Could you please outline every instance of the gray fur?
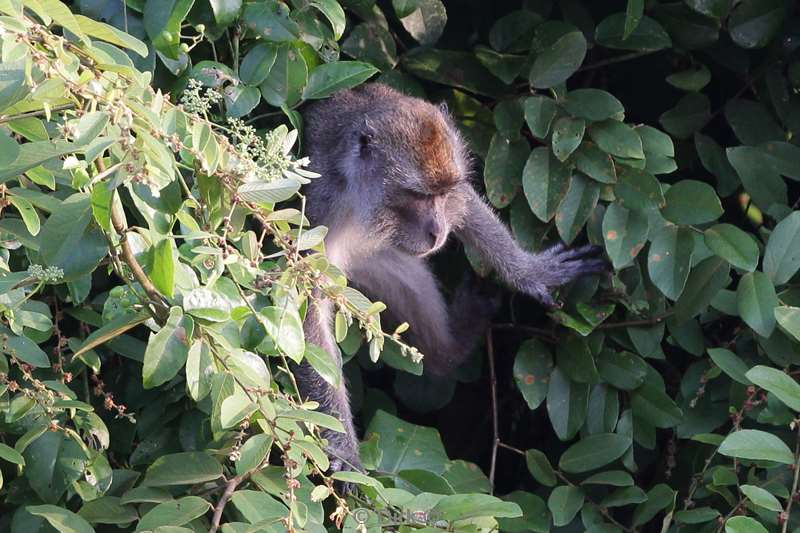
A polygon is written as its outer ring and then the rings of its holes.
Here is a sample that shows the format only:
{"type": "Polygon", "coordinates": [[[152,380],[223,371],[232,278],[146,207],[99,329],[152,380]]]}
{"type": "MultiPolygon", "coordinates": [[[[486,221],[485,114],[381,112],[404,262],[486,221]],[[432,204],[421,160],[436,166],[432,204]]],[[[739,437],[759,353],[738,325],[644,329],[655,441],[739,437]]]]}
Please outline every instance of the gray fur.
{"type": "MultiPolygon", "coordinates": [[[[408,321],[411,327],[407,339],[425,354],[425,370],[445,376],[463,361],[488,324],[494,305],[467,286],[460,288],[448,307],[424,258],[441,248],[450,233],[476,250],[512,288],[533,296],[546,305],[555,306],[549,291],[582,275],[604,271],[605,261],[590,257],[598,251],[592,246],[570,251],[560,245],[537,255],[524,250],[468,182],[469,158],[463,141],[445,108],[403,95],[381,84],[368,84],[311,106],[306,113],[306,138],[312,169],[323,175],[307,187],[307,210],[313,223],[327,226],[326,248],[329,258],[361,291],[389,306],[387,312],[398,322],[408,321]],[[430,154],[442,160],[425,159],[430,154]]],[[[302,395],[319,402],[324,410],[341,418],[348,434],[327,433],[333,469],[360,469],[357,441],[345,387],[334,389],[305,364],[298,374],[302,395]]],[[[318,300],[310,307],[304,324],[309,341],[323,347],[341,365],[341,358],[332,331],[332,303],[318,300]]]]}

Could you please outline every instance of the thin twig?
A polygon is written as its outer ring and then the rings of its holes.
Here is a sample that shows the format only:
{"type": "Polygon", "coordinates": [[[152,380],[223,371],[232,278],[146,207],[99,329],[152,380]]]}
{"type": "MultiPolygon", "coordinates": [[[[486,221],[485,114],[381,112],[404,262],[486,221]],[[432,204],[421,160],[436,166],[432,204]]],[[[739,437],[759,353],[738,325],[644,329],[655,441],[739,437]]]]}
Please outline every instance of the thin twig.
{"type": "Polygon", "coordinates": [[[223,511],[227,503],[235,490],[244,477],[242,476],[236,476],[228,481],[225,489],[218,501],[215,507],[210,530],[209,528],[209,533],[216,533],[219,527],[223,511]]]}
{"type": "Polygon", "coordinates": [[[594,329],[610,329],[643,326],[654,326],[659,324],[674,314],[674,310],[670,310],[648,318],[600,324],[594,329]]]}
{"type": "MultiPolygon", "coordinates": [[[[120,205],[112,201],[111,221],[115,231],[121,236],[119,241],[121,252],[120,256],[122,260],[130,269],[134,277],[139,283],[151,301],[155,308],[156,318],[164,319],[168,310],[164,298],[160,293],[144,271],[136,258],[134,253],[126,237],[127,228],[127,224],[124,213],[120,205]]],[[[99,157],[96,161],[96,166],[101,173],[105,171],[105,165],[99,157]]]]}
{"type": "Polygon", "coordinates": [[[493,439],[491,461],[489,480],[492,493],[494,493],[494,486],[496,467],[497,452],[500,441],[496,390],[497,388],[497,383],[494,358],[494,352],[492,334],[491,328],[486,332],[487,351],[490,375],[490,384],[493,434],[493,439]]]}
{"type": "Polygon", "coordinates": [[[794,475],[792,489],[787,499],[786,507],[781,514],[781,518],[783,521],[781,532],[786,533],[789,525],[792,506],[798,489],[798,483],[800,480],[800,424],[798,424],[795,451],[794,475]]]}
{"type": "MultiPolygon", "coordinates": [[[[0,117],[0,124],[2,124],[20,119],[39,116],[48,114],[48,110],[43,109],[11,115],[0,117]]],[[[76,104],[64,104],[62,105],[53,107],[49,109],[49,113],[53,113],[74,108],[76,104]]]]}
{"type": "Polygon", "coordinates": [[[534,335],[548,341],[548,342],[555,343],[556,339],[553,334],[553,332],[547,329],[524,325],[521,325],[513,323],[499,323],[493,324],[489,327],[493,330],[516,330],[534,335]]]}
{"type": "MultiPolygon", "coordinates": [[[[586,501],[605,517],[609,521],[616,526],[627,533],[631,533],[635,529],[627,527],[615,519],[610,513],[607,508],[586,497],[586,501]]],[[[497,446],[507,449],[524,457],[526,456],[525,451],[502,442],[497,441],[497,446]]],[[[564,483],[572,487],[578,487],[574,483],[569,480],[563,473],[556,469],[552,470],[558,478],[564,483]]]]}
{"type": "Polygon", "coordinates": [[[630,60],[649,55],[658,51],[659,50],[649,50],[647,51],[633,52],[631,53],[613,57],[593,63],[585,65],[578,69],[578,72],[581,72],[601,68],[613,64],[630,60]]]}

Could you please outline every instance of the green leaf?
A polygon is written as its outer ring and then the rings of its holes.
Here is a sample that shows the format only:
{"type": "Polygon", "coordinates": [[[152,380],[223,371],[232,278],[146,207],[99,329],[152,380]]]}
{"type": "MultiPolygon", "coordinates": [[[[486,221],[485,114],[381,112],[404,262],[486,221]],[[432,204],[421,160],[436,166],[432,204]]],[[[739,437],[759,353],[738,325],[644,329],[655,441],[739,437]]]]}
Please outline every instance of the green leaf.
{"type": "Polygon", "coordinates": [[[580,174],[572,174],[568,190],[556,212],[555,220],[557,229],[560,236],[565,243],[570,244],[578,235],[597,204],[600,193],[599,185],[595,182],[586,178],[580,174]]]}
{"type": "Polygon", "coordinates": [[[759,249],[757,244],[751,236],[737,227],[730,224],[718,224],[704,231],[704,239],[706,244],[715,254],[729,262],[733,266],[751,272],[757,267],[759,255],[759,249]]]}
{"type": "Polygon", "coordinates": [[[702,90],[711,80],[711,74],[708,68],[703,63],[698,66],[687,70],[674,73],[666,77],[667,83],[679,89],[689,92],[702,90]]]}
{"type": "Polygon", "coordinates": [[[68,30],[74,34],[82,41],[87,44],[91,44],[88,38],[83,32],[75,17],[68,7],[62,2],[58,0],[36,0],[36,2],[32,2],[25,5],[35,12],[49,24],[50,19],[57,24],[68,30]]]}
{"type": "Polygon", "coordinates": [[[299,315],[296,310],[287,308],[285,309],[272,306],[261,309],[260,313],[265,318],[262,323],[267,331],[267,333],[279,349],[296,362],[300,361],[305,351],[305,343],[302,324],[299,315]]]}
{"type": "Polygon", "coordinates": [[[557,346],[557,364],[560,370],[564,372],[572,381],[580,383],[588,383],[593,384],[598,382],[599,378],[593,357],[586,340],[581,337],[574,336],[570,336],[563,339],[563,342],[557,346]]]}
{"type": "Polygon", "coordinates": [[[748,49],[765,47],[779,31],[786,15],[786,3],[782,0],[741,0],[730,14],[728,25],[731,39],[740,46],[748,49]]]}
{"type": "Polygon", "coordinates": [[[344,11],[336,0],[311,0],[310,5],[319,10],[328,21],[332,27],[334,39],[338,41],[341,37],[345,29],[346,19],[344,11]]]}
{"type": "Polygon", "coordinates": [[[478,517],[514,518],[522,516],[522,511],[516,503],[503,501],[493,496],[485,494],[457,494],[443,497],[431,510],[431,514],[438,516],[442,519],[451,521],[462,520],[478,517]]]}
{"type": "Polygon", "coordinates": [[[284,201],[293,197],[299,190],[301,185],[298,180],[291,178],[282,178],[270,182],[258,181],[246,182],[239,186],[237,192],[244,201],[267,204],[272,204],[284,201]]]}
{"type": "Polygon", "coordinates": [[[166,324],[155,334],[151,333],[145,350],[142,373],[143,385],[146,389],[153,388],[169,381],[183,368],[187,360],[194,324],[192,319],[184,315],[180,307],[172,307],[166,324]]]}
{"type": "Polygon", "coordinates": [[[749,366],[735,354],[729,350],[724,348],[710,348],[708,351],[710,357],[719,368],[735,381],[744,385],[751,385],[750,381],[746,376],[749,366]]]}
{"type": "Polygon", "coordinates": [[[521,509],[523,514],[522,518],[509,519],[507,518],[498,518],[497,522],[501,531],[515,532],[520,531],[549,532],[550,526],[550,516],[545,502],[539,496],[520,490],[518,490],[504,496],[503,499],[516,503],[521,509]]]}
{"type": "Polygon", "coordinates": [[[263,492],[252,490],[239,490],[234,492],[231,498],[232,503],[245,519],[252,523],[257,523],[263,521],[276,520],[287,515],[288,510],[284,504],[268,494],[263,492]]]}
{"type": "Polygon", "coordinates": [[[173,501],[160,503],[144,514],[137,525],[136,531],[151,531],[161,526],[182,526],[203,515],[211,508],[211,504],[202,498],[195,496],[186,496],[173,501]]]}
{"type": "Polygon", "coordinates": [[[524,103],[524,112],[525,120],[534,137],[539,139],[543,139],[548,135],[551,124],[557,113],[558,109],[556,102],[552,99],[544,96],[533,96],[526,99],[524,103]]]}
{"type": "Polygon", "coordinates": [[[654,235],[648,254],[648,270],[650,278],[656,287],[666,296],[672,300],[677,300],[683,292],[689,276],[694,246],[694,241],[690,229],[671,225],[667,225],[654,235]]]}
{"type": "Polygon", "coordinates": [[[616,203],[611,203],[606,210],[602,225],[603,237],[608,255],[611,259],[615,270],[619,270],[630,265],[644,246],[648,235],[648,218],[641,212],[629,210],[616,203]]]}
{"type": "Polygon", "coordinates": [[[709,257],[698,264],[692,271],[686,283],[685,289],[676,303],[674,308],[676,319],[679,324],[695,316],[705,310],[716,294],[730,283],[729,272],[730,268],[727,262],[717,257],[709,257]]]}
{"type": "Polygon", "coordinates": [[[210,0],[209,2],[211,6],[216,24],[221,27],[225,27],[233,23],[240,16],[242,5],[242,0],[210,0]]]}
{"type": "Polygon", "coordinates": [[[677,224],[700,224],[714,221],[722,215],[723,211],[720,201],[712,187],[705,183],[693,180],[682,180],[672,185],[664,195],[665,204],[661,211],[662,215],[667,219],[677,224]]]}
{"type": "Polygon", "coordinates": [[[157,459],[148,467],[143,485],[150,487],[158,487],[178,485],[192,485],[214,480],[222,477],[222,466],[214,457],[207,453],[197,451],[163,455],[157,459]]]}
{"type": "Polygon", "coordinates": [[[83,15],[75,14],[74,16],[77,23],[83,32],[87,35],[133,51],[143,58],[147,57],[149,52],[146,44],[135,37],[110,25],[97,21],[83,15]]]}
{"type": "Polygon", "coordinates": [[[676,492],[664,483],[660,483],[648,491],[647,495],[648,497],[647,501],[637,506],[634,512],[633,521],[633,525],[638,527],[649,522],[658,512],[667,507],[674,504],[676,492]]]}
{"type": "Polygon", "coordinates": [[[582,64],[587,50],[587,43],[582,31],[569,31],[539,49],[535,57],[529,76],[530,85],[538,89],[554,87],[566,81],[582,64]]]}
{"type": "Polygon", "coordinates": [[[774,310],[779,304],[774,286],[766,274],[757,271],[747,273],[740,279],[737,291],[737,305],[739,313],[744,322],[763,337],[769,337],[774,329],[776,322],[774,315],[774,310]]]}
{"type": "Polygon", "coordinates": [[[380,24],[371,22],[365,22],[355,26],[341,45],[342,51],[355,59],[367,62],[385,72],[392,70],[398,62],[396,46],[394,39],[389,31],[380,24]]]}
{"type": "Polygon", "coordinates": [[[275,61],[267,76],[259,87],[263,98],[268,104],[276,107],[287,106],[293,106],[301,100],[302,94],[308,78],[308,67],[301,50],[291,44],[281,44],[277,49],[275,61]]]}
{"type": "Polygon", "coordinates": [[[774,313],[778,324],[800,343],[800,307],[781,306],[775,308],[774,313]]]}
{"type": "Polygon", "coordinates": [[[718,510],[705,506],[686,510],[682,510],[675,513],[675,520],[683,524],[702,524],[718,518],[720,514],[718,510]]]}
{"type": "Polygon", "coordinates": [[[268,454],[273,443],[273,438],[269,435],[263,433],[254,435],[247,439],[240,449],[241,456],[236,463],[236,471],[238,475],[243,475],[259,467],[268,454]]]}
{"type": "Polygon", "coordinates": [[[553,127],[552,140],[551,138],[553,152],[558,159],[563,162],[578,148],[582,141],[585,129],[585,122],[581,119],[575,119],[568,117],[562,117],[556,121],[553,127]]]}
{"type": "Polygon", "coordinates": [[[764,255],[763,264],[763,270],[776,285],[787,283],[797,272],[800,268],[800,212],[795,211],[779,222],[770,235],[764,255]]]}
{"type": "Polygon", "coordinates": [[[318,374],[327,382],[335,387],[339,388],[341,381],[341,373],[340,369],[329,353],[320,347],[307,343],[304,356],[318,374]]]}
{"type": "Polygon", "coordinates": [[[33,205],[27,200],[21,197],[14,195],[9,195],[7,198],[10,203],[17,209],[29,233],[35,237],[40,231],[40,219],[33,205]]]}
{"type": "Polygon", "coordinates": [[[113,496],[104,496],[97,499],[85,503],[79,511],[79,515],[90,523],[95,523],[119,525],[129,524],[139,519],[139,516],[135,507],[121,504],[121,498],[113,496]]]}
{"type": "Polygon", "coordinates": [[[212,385],[211,379],[216,371],[215,367],[208,343],[205,340],[199,339],[194,341],[187,355],[187,360],[185,368],[187,388],[191,397],[196,401],[200,401],[210,392],[212,385]]]}
{"type": "Polygon", "coordinates": [[[768,533],[768,530],[755,519],[745,516],[735,516],[728,519],[725,523],[725,533],[768,533]]]}
{"type": "Polygon", "coordinates": [[[581,144],[575,153],[574,159],[577,169],[584,173],[596,181],[609,184],[616,183],[617,179],[617,172],[614,163],[613,157],[603,151],[592,142],[587,141],[581,144]]]}
{"type": "Polygon", "coordinates": [[[555,486],[557,482],[556,475],[546,455],[541,451],[534,449],[530,449],[525,452],[525,458],[528,469],[537,482],[550,487],[555,486]]]}
{"type": "Polygon", "coordinates": [[[64,200],[58,210],[52,213],[43,226],[39,237],[41,245],[41,258],[46,265],[60,268],[64,271],[63,281],[73,281],[93,271],[108,252],[108,242],[96,226],[92,225],[91,198],[85,193],[76,193],[64,200]]]}
{"type": "Polygon", "coordinates": [[[597,122],[612,118],[621,117],[624,113],[624,108],[620,101],[611,94],[603,90],[587,88],[570,91],[559,103],[566,111],[575,117],[582,118],[588,121],[597,122]]]}
{"type": "Polygon", "coordinates": [[[617,486],[632,486],[634,481],[630,474],[624,471],[616,470],[609,471],[604,471],[593,475],[581,482],[584,485],[595,484],[617,486]]]}
{"type": "MultiPolygon", "coordinates": [[[[0,64],[0,111],[4,111],[11,106],[23,99],[29,92],[25,82],[25,60],[19,61],[5,61],[0,64]]],[[[50,141],[41,141],[50,146],[50,141]]],[[[5,181],[0,177],[0,182],[5,181]]]]}
{"type": "Polygon", "coordinates": [[[588,407],[589,391],[589,385],[574,383],[567,379],[560,369],[556,368],[551,373],[547,397],[547,409],[551,424],[558,438],[563,441],[571,439],[584,424],[588,407]]]}
{"type": "Polygon", "coordinates": [[[604,507],[619,507],[632,504],[642,503],[647,500],[647,496],[641,488],[635,486],[631,486],[618,489],[604,497],[599,503],[604,507]]]}
{"type": "Polygon", "coordinates": [[[81,446],[72,439],[59,432],[53,432],[47,431],[30,443],[24,450],[23,455],[26,463],[25,476],[29,485],[42,501],[48,503],[57,503],[68,488],[83,475],[86,463],[86,457],[81,446]]]}
{"type": "Polygon", "coordinates": [[[595,33],[595,39],[597,43],[605,47],[627,50],[644,51],[654,51],[671,47],[672,43],[668,34],[658,22],[648,16],[643,16],[632,32],[626,32],[626,13],[616,13],[603,20],[597,27],[595,33]]]}
{"type": "Polygon", "coordinates": [[[407,72],[422,79],[463,89],[479,95],[494,96],[505,92],[505,86],[486,69],[471,52],[442,50],[425,47],[418,47],[402,56],[401,62],[407,72]]]}
{"type": "Polygon", "coordinates": [[[629,38],[640,22],[643,16],[644,10],[644,0],[628,0],[626,10],[625,22],[623,34],[623,40],[629,38]]]}
{"type": "Polygon", "coordinates": [[[549,149],[545,147],[537,147],[530,154],[523,170],[522,180],[523,190],[532,212],[543,222],[549,221],[556,213],[558,207],[566,195],[571,182],[569,169],[556,159],[549,149]]]}
{"type": "Polygon", "coordinates": [[[578,487],[568,486],[559,486],[554,489],[549,496],[547,504],[553,516],[553,522],[555,526],[564,526],[570,523],[584,504],[585,496],[583,490],[578,487]]]}
{"type": "Polygon", "coordinates": [[[383,455],[378,470],[391,473],[396,473],[402,470],[413,469],[424,469],[441,475],[448,460],[437,429],[413,425],[379,409],[370,422],[366,432],[366,439],[372,434],[379,435],[383,455]]]}
{"type": "Polygon", "coordinates": [[[80,516],[64,508],[53,505],[40,505],[36,506],[26,506],[25,510],[29,513],[35,516],[40,516],[46,519],[49,524],[55,528],[61,533],[94,533],[94,530],[88,522],[80,516]]]}
{"type": "Polygon", "coordinates": [[[163,238],[153,247],[153,267],[150,276],[153,283],[160,293],[172,298],[174,293],[175,277],[175,263],[173,251],[174,246],[172,238],[163,238]]]}
{"type": "Polygon", "coordinates": [[[571,446],[562,454],[559,463],[560,470],[570,473],[582,473],[602,467],[620,458],[631,445],[632,441],[629,437],[613,433],[602,433],[587,436],[571,446]]]}
{"type": "Polygon", "coordinates": [[[261,98],[261,94],[258,88],[241,85],[234,86],[229,84],[223,91],[226,110],[226,116],[232,118],[238,118],[249,114],[259,103],[261,98]]]}
{"type": "Polygon", "coordinates": [[[739,430],[727,436],[720,446],[718,451],[723,455],[743,459],[772,461],[785,464],[794,464],[794,457],[788,446],[775,435],[759,430],[739,430]]]}
{"type": "Polygon", "coordinates": [[[4,133],[0,133],[0,167],[6,167],[12,164],[17,158],[20,152],[20,145],[11,137],[4,133]]]}
{"type": "Polygon", "coordinates": [[[328,97],[337,91],[351,88],[359,85],[379,71],[370,64],[356,61],[337,61],[323,64],[311,71],[308,82],[303,92],[303,99],[319,99],[328,97]]]}
{"type": "Polygon", "coordinates": [[[647,365],[642,358],[635,354],[626,351],[618,352],[611,350],[603,350],[597,358],[597,365],[600,376],[604,381],[621,390],[631,390],[635,389],[644,383],[647,372],[647,365]]]}
{"type": "Polygon", "coordinates": [[[759,148],[747,146],[730,147],[726,151],[728,160],[736,171],[745,189],[750,195],[753,202],[763,210],[767,210],[774,204],[784,205],[788,203],[787,186],[785,182],[778,172],[772,169],[768,159],[759,148]]]}
{"type": "Polygon", "coordinates": [[[276,61],[278,49],[276,45],[266,42],[260,42],[255,45],[244,57],[239,68],[239,77],[242,82],[249,85],[259,85],[266,79],[276,61]]]}
{"type": "Polygon", "coordinates": [[[777,499],[768,491],[758,486],[745,484],[739,487],[743,494],[749,498],[755,505],[769,510],[778,512],[782,511],[782,507],[777,499]]]}
{"type": "Polygon", "coordinates": [[[734,98],[728,101],[725,106],[725,116],[737,137],[745,144],[756,145],[773,141],[781,141],[785,139],[785,133],[774,118],[770,110],[762,103],[750,100],[734,98]]]}
{"type": "Polygon", "coordinates": [[[657,428],[670,428],[680,424],[683,420],[683,412],[668,395],[654,385],[646,384],[633,392],[631,396],[631,404],[634,415],[639,418],[646,421],[657,428]]]}
{"type": "Polygon", "coordinates": [[[781,370],[761,365],[757,365],[747,372],[747,378],[753,383],[769,392],[794,411],[800,411],[800,385],[791,377],[781,370]]]}
{"type": "Polygon", "coordinates": [[[616,120],[605,120],[605,121],[593,124],[588,129],[590,136],[600,149],[612,155],[624,158],[633,159],[644,159],[644,155],[641,138],[631,127],[616,120]]]}
{"type": "Polygon", "coordinates": [[[673,108],[665,112],[660,116],[659,121],[665,130],[673,136],[679,139],[686,139],[702,128],[711,119],[710,102],[707,96],[702,93],[689,93],[681,98],[673,108]]]}
{"type": "Polygon", "coordinates": [[[717,191],[720,196],[726,197],[733,193],[739,186],[740,180],[735,170],[728,160],[725,152],[719,144],[711,138],[697,132],[694,137],[695,147],[702,164],[704,168],[716,178],[717,182],[717,191]]]}
{"type": "Polygon", "coordinates": [[[192,7],[194,0],[147,0],[144,5],[143,16],[144,28],[156,49],[170,59],[177,60],[181,54],[180,47],[180,31],[181,25],[192,7]]]}
{"type": "Polygon", "coordinates": [[[402,25],[414,39],[422,45],[432,45],[436,43],[444,30],[447,20],[447,14],[445,6],[441,0],[414,0],[416,8],[407,15],[399,18],[402,25]]]}
{"type": "Polygon", "coordinates": [[[50,362],[47,355],[37,344],[27,337],[14,335],[9,332],[6,328],[0,326],[0,334],[3,338],[3,342],[0,342],[0,352],[9,354],[35,367],[42,368],[50,367],[50,362]]]}
{"type": "Polygon", "coordinates": [[[25,462],[24,458],[18,451],[11,447],[5,444],[0,443],[0,458],[8,462],[16,464],[20,466],[25,466],[25,462]]]}
{"type": "Polygon", "coordinates": [[[496,208],[501,209],[508,206],[517,194],[520,182],[519,178],[523,171],[530,149],[527,140],[521,138],[514,140],[509,139],[497,133],[493,136],[485,159],[484,172],[484,180],[487,198],[496,208]]]}
{"type": "Polygon", "coordinates": [[[532,410],[537,408],[546,397],[551,373],[553,368],[552,355],[546,346],[537,340],[527,340],[521,344],[515,358],[513,370],[514,379],[528,406],[532,410]]]}
{"type": "Polygon", "coordinates": [[[280,42],[288,42],[293,41],[299,37],[300,29],[296,22],[290,18],[290,10],[287,5],[277,0],[264,0],[259,2],[245,3],[240,19],[242,25],[267,41],[280,42]]]}

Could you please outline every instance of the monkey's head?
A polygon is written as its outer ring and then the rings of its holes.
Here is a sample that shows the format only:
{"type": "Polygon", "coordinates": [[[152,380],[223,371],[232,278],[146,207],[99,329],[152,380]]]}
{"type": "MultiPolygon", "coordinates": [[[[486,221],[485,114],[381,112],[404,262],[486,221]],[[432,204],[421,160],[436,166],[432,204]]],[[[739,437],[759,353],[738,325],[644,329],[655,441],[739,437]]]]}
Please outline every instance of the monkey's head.
{"type": "Polygon", "coordinates": [[[340,93],[308,114],[309,149],[312,163],[322,156],[326,161],[314,167],[327,178],[337,182],[344,197],[351,198],[364,223],[372,230],[371,239],[378,238],[388,246],[398,247],[408,253],[423,256],[434,252],[443,246],[451,229],[460,220],[464,207],[463,187],[467,180],[469,163],[467,152],[445,106],[438,106],[417,98],[406,96],[384,85],[368,84],[357,89],[340,93]]]}

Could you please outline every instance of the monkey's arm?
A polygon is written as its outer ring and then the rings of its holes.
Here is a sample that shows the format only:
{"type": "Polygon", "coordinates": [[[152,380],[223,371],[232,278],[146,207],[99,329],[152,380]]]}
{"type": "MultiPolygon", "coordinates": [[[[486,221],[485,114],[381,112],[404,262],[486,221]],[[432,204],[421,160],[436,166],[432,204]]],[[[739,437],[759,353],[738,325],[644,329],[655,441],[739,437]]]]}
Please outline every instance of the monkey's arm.
{"type": "Polygon", "coordinates": [[[510,286],[521,292],[531,295],[547,306],[553,307],[558,306],[550,294],[550,290],[584,275],[607,271],[607,261],[596,257],[600,247],[590,245],[571,250],[562,245],[557,245],[540,253],[532,253],[521,248],[509,231],[492,210],[471,186],[466,185],[461,192],[466,196],[466,208],[463,218],[455,229],[456,236],[466,244],[476,249],[481,255],[510,286]]]}

